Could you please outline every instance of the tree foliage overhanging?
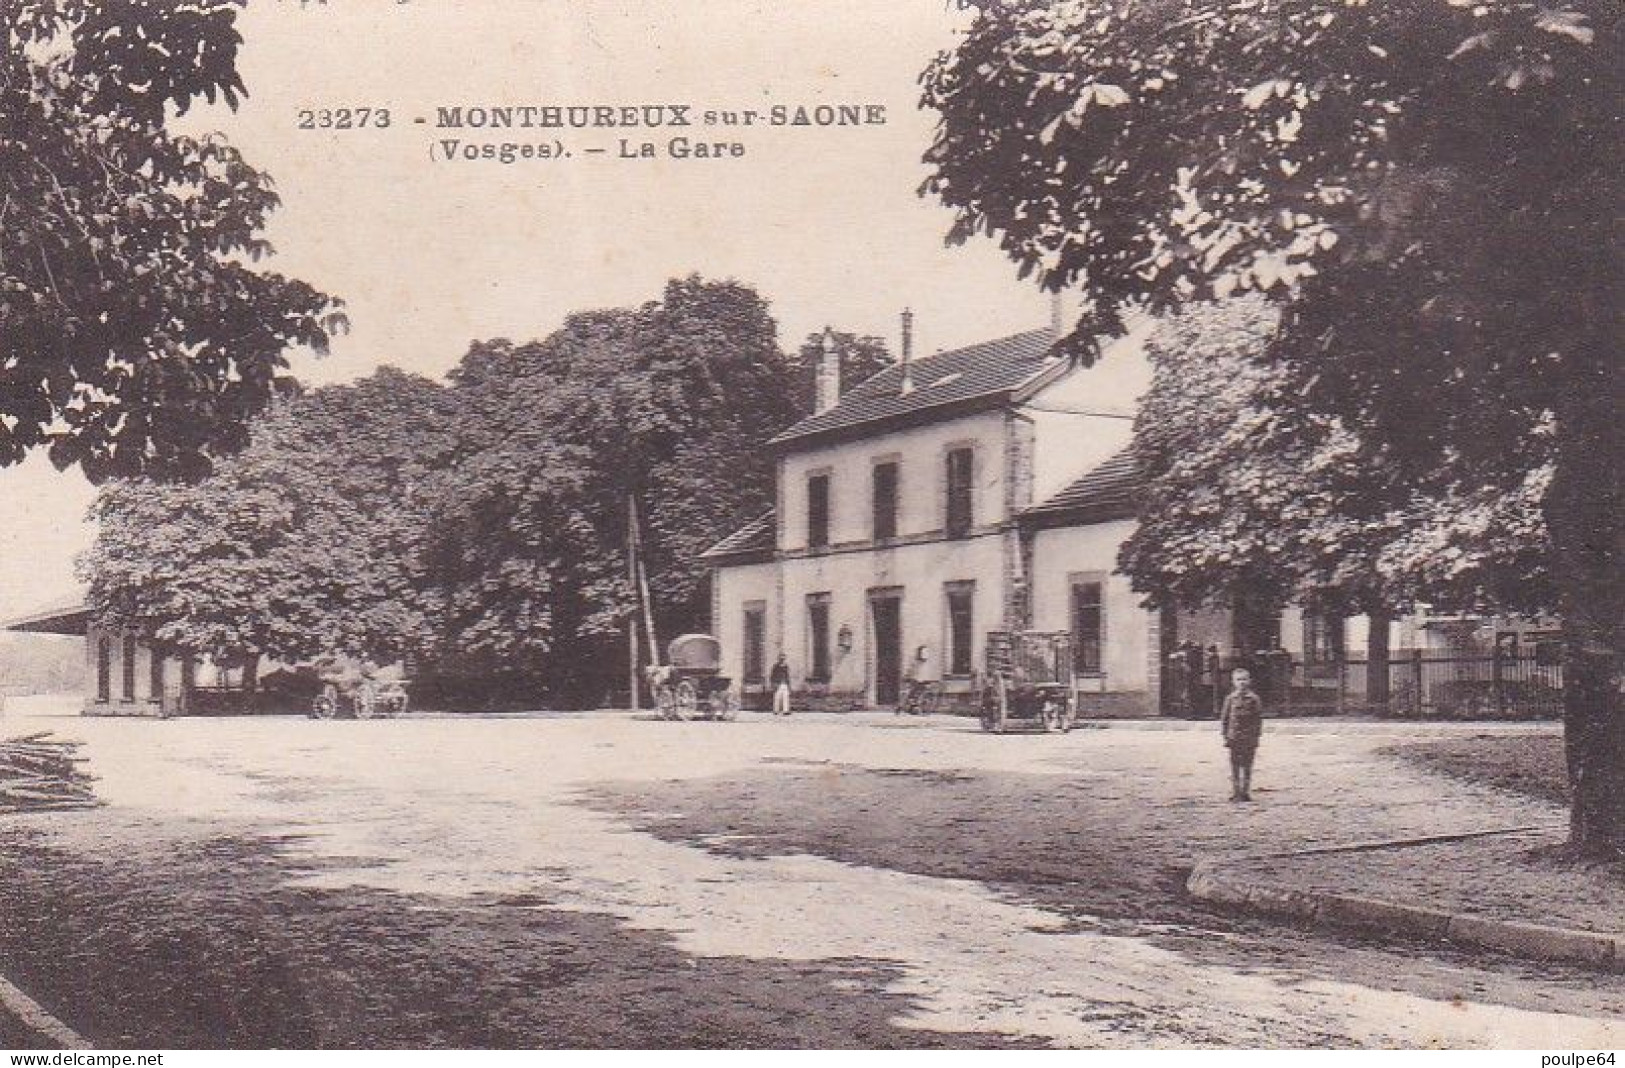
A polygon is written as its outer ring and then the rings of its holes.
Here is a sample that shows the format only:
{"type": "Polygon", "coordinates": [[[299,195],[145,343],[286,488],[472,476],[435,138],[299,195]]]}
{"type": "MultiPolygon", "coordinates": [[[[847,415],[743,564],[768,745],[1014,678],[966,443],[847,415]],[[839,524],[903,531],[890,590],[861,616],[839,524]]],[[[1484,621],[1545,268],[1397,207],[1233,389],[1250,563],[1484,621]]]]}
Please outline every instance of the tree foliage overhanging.
{"type": "Polygon", "coordinates": [[[102,487],[94,507],[99,536],[80,566],[100,618],[152,634],[163,646],[232,662],[263,655],[291,662],[337,652],[387,661],[424,646],[432,620],[421,561],[432,491],[439,472],[450,458],[457,423],[448,390],[426,379],[386,368],[353,385],[324,387],[280,402],[255,422],[247,448],[218,462],[210,477],[194,482],[115,480],[102,487]]]}
{"type": "MultiPolygon", "coordinates": [[[[1077,287],[1090,312],[1069,345],[1087,360],[1089,332],[1117,328],[1129,306],[1159,313],[1252,290],[1278,302],[1280,323],[1258,352],[1282,409],[1300,426],[1333,419],[1348,448],[1339,465],[1392,487],[1373,499],[1404,519],[1386,545],[1351,546],[1353,556],[1382,561],[1380,598],[1435,597],[1515,611],[1557,610],[1565,628],[1565,706],[1576,841],[1584,850],[1625,851],[1625,713],[1620,706],[1623,598],[1618,340],[1621,25],[1617,5],[1594,0],[1547,4],[1516,0],[1257,0],[986,0],[957,48],[940,56],[923,75],[924,103],[941,114],[925,188],[957,211],[952,238],[991,234],[1022,269],[1053,289],[1077,287]],[[1539,501],[1538,559],[1497,551],[1500,500],[1539,501]]],[[[1322,516],[1286,529],[1296,562],[1310,561],[1322,516]]],[[[1146,547],[1138,573],[1156,590],[1155,547],[1146,547]]]]}
{"type": "Polygon", "coordinates": [[[596,699],[625,678],[624,626],[635,600],[625,567],[629,497],[636,497],[642,518],[642,540],[660,634],[707,627],[709,604],[700,553],[772,503],[774,467],[759,445],[795,418],[789,365],[777,345],[775,324],[761,298],[747,286],[690,277],[669,282],[660,300],[635,308],[579,313],[542,341],[519,345],[499,340],[475,345],[453,376],[467,428],[462,460],[445,478],[428,561],[441,582],[443,654],[470,675],[511,677],[576,701],[596,699]]]}
{"type": "MultiPolygon", "coordinates": [[[[626,557],[629,499],[636,498],[657,629],[663,637],[707,628],[710,605],[701,552],[772,505],[774,467],[760,445],[795,418],[799,364],[781,354],[767,306],[749,286],[690,277],[669,282],[660,299],[635,308],[580,312],[539,342],[476,342],[443,386],[387,368],[351,386],[326,386],[278,404],[256,423],[250,445],[195,484],[122,479],[105,486],[95,506],[102,530],[83,566],[95,607],[110,620],[149,630],[169,646],[234,662],[258,655],[294,662],[334,652],[388,660],[407,654],[465,701],[591,703],[625,683],[626,625],[635,603],[626,557]]],[[[854,361],[871,356],[873,347],[853,342],[854,361]]]]}
{"type": "Polygon", "coordinates": [[[325,349],[330,333],[343,324],[336,301],[302,282],[250,267],[271,250],[260,233],[277,200],[268,179],[223,138],[182,136],[169,129],[171,117],[203,99],[235,106],[245,91],[237,73],[236,11],[243,0],[203,0],[185,4],[104,0],[17,0],[0,9],[0,282],[0,466],[16,462],[32,447],[45,445],[57,466],[79,465],[92,480],[141,474],[192,477],[208,469],[209,457],[244,445],[248,420],[278,392],[289,346],[325,349]]]}

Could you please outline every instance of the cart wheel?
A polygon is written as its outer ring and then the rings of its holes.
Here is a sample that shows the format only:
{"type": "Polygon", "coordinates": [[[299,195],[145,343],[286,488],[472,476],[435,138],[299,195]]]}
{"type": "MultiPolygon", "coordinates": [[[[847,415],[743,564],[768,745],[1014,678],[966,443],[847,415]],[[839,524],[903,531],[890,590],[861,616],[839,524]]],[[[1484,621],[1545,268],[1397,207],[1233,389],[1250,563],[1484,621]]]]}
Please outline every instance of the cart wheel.
{"type": "Polygon", "coordinates": [[[1004,730],[1007,713],[1007,699],[1002,677],[995,676],[992,682],[985,687],[983,693],[981,722],[984,730],[992,732],[1000,732],[1004,730]]]}
{"type": "Polygon", "coordinates": [[[656,688],[655,695],[655,707],[660,718],[666,720],[674,720],[678,718],[677,713],[675,693],[670,686],[661,685],[656,688]]]}
{"type": "Polygon", "coordinates": [[[331,692],[324,690],[315,697],[312,703],[310,714],[311,718],[320,719],[334,719],[338,713],[338,703],[336,695],[331,692]]]}
{"type": "Polygon", "coordinates": [[[1044,697],[1043,718],[1046,731],[1066,732],[1069,728],[1065,697],[1051,692],[1044,697]]]}
{"type": "Polygon", "coordinates": [[[698,713],[699,707],[699,699],[697,691],[692,681],[684,679],[677,685],[675,693],[675,718],[681,720],[693,719],[698,713]]]}
{"type": "Polygon", "coordinates": [[[738,703],[732,690],[725,689],[715,692],[712,696],[712,717],[717,720],[726,721],[734,720],[737,716],[738,710],[738,703]]]}

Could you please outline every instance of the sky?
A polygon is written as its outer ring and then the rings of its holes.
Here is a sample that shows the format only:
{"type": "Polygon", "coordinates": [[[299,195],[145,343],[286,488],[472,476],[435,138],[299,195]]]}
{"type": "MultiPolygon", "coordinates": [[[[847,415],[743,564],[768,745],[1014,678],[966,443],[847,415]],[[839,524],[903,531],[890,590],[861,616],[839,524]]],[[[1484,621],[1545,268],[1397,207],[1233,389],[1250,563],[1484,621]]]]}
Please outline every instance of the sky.
{"type": "MultiPolygon", "coordinates": [[[[826,324],[896,342],[900,310],[914,309],[916,352],[955,347],[1047,323],[1049,301],[987,240],[946,248],[949,210],[917,194],[934,117],[918,109],[918,74],[937,51],[952,45],[966,18],[950,0],[688,0],[682,4],[599,0],[253,0],[239,22],[244,42],[238,65],[251,95],[239,110],[197,108],[182,121],[193,131],[219,130],[273,177],[283,202],[267,233],[278,253],[265,264],[343,298],[353,327],[326,358],[295,352],[293,373],[313,384],[352,380],[385,363],[439,377],[478,339],[544,337],[571,311],[654,300],[666,279],[692,272],[751,283],[770,303],[786,349],[826,324]],[[737,130],[747,155],[725,160],[620,160],[614,155],[621,132],[509,131],[514,140],[568,142],[573,159],[510,164],[433,161],[432,148],[443,137],[492,138],[491,131],[435,130],[439,107],[669,103],[732,109],[847,103],[885,105],[885,126],[737,130]],[[299,110],[341,107],[389,107],[393,126],[386,130],[300,130],[299,110]]],[[[94,538],[84,516],[93,491],[77,473],[59,474],[40,456],[0,473],[0,620],[75,595],[72,561],[94,538]]]]}

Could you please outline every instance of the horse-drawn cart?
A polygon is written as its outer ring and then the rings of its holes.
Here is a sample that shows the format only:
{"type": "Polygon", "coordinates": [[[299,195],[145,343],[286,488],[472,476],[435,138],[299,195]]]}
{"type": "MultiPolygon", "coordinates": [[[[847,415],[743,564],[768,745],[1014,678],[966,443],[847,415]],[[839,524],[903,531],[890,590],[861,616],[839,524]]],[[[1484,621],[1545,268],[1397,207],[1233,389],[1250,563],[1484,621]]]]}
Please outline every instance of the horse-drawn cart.
{"type": "Polygon", "coordinates": [[[1063,632],[1001,632],[988,633],[981,710],[982,728],[1000,733],[1012,730],[1070,731],[1075,721],[1075,699],[1072,674],[1073,648],[1070,634],[1063,632]]]}
{"type": "Polygon", "coordinates": [[[649,667],[648,675],[657,710],[662,718],[670,720],[706,719],[731,720],[737,716],[738,704],[728,677],[721,675],[721,645],[715,637],[702,634],[687,634],[672,640],[668,646],[668,664],[649,667]]]}

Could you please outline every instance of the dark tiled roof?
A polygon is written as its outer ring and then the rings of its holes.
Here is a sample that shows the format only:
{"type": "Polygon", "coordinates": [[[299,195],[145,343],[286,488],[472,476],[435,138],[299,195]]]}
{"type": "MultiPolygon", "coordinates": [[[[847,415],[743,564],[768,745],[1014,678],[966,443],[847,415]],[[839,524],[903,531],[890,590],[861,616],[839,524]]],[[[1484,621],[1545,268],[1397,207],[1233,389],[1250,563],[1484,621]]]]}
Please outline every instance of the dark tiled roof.
{"type": "Polygon", "coordinates": [[[912,360],[911,376],[915,387],[907,394],[900,392],[902,369],[900,364],[887,368],[845,392],[834,407],[801,420],[771,440],[770,445],[778,446],[814,438],[836,435],[870,423],[905,419],[917,413],[948,407],[962,408],[996,404],[1037,374],[1056,365],[1049,355],[1054,335],[1045,328],[912,360]]]}
{"type": "Polygon", "coordinates": [[[1095,467],[1047,500],[1026,510],[1021,519],[1039,526],[1079,525],[1135,517],[1141,482],[1132,449],[1124,449],[1095,467]]]}
{"type": "Polygon", "coordinates": [[[770,555],[776,547],[776,527],[774,511],[770,510],[726,537],[703,553],[700,558],[712,560],[757,555],[770,555]]]}

